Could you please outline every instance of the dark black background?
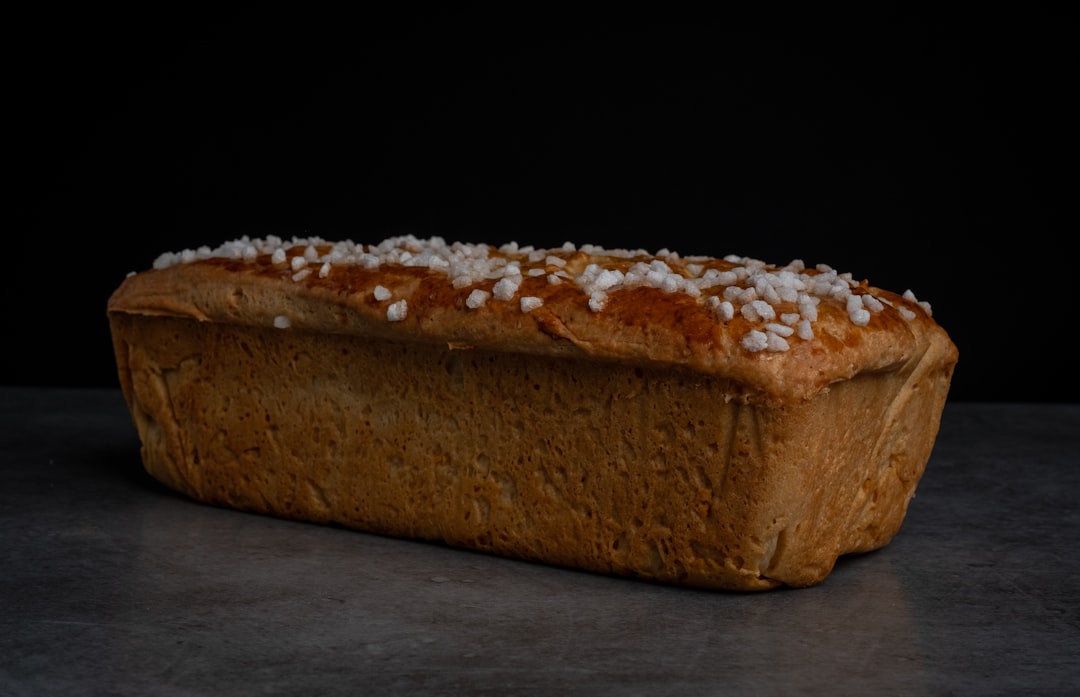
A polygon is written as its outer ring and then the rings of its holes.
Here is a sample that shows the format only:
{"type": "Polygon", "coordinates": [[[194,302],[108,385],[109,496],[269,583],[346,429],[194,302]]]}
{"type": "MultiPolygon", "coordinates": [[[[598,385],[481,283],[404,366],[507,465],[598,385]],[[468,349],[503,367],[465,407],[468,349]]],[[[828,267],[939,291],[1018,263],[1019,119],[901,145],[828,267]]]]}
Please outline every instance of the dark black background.
{"type": "Polygon", "coordinates": [[[558,245],[564,241],[718,255],[733,253],[779,262],[825,263],[892,290],[910,289],[927,302],[961,349],[953,400],[1074,401],[1077,389],[1071,334],[1077,310],[1071,218],[1062,203],[1074,190],[1052,165],[1076,169],[1069,99],[1075,90],[1074,21],[1036,4],[1022,9],[917,12],[886,6],[834,13],[710,14],[478,10],[368,11],[347,15],[288,10],[198,15],[173,10],[24,12],[8,28],[17,40],[8,47],[8,168],[16,177],[9,208],[5,385],[116,386],[105,313],[107,297],[128,271],[146,268],[158,254],[248,235],[345,237],[371,243],[402,232],[478,242],[558,245]]]}

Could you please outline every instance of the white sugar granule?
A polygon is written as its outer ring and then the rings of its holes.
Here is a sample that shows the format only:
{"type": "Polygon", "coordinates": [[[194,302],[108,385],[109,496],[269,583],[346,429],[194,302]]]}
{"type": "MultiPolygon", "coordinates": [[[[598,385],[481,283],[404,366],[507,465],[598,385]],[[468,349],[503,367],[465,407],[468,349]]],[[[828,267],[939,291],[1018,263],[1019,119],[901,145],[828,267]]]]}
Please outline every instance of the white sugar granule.
{"type": "Polygon", "coordinates": [[[659,286],[664,292],[669,294],[677,292],[683,287],[684,279],[678,274],[670,273],[672,274],[666,274],[661,280],[659,286]]]}
{"type": "Polygon", "coordinates": [[[490,292],[479,289],[474,289],[467,298],[466,302],[466,306],[471,309],[476,309],[484,306],[491,296],[490,292]]]}
{"type": "Polygon", "coordinates": [[[789,337],[795,333],[795,330],[790,326],[784,324],[768,323],[764,326],[766,330],[781,337],[789,337]]]}
{"type": "Polygon", "coordinates": [[[790,347],[786,339],[771,331],[766,332],[767,340],[767,350],[779,352],[788,351],[790,347]]]}
{"type": "Polygon", "coordinates": [[[516,278],[501,278],[493,287],[493,294],[496,299],[504,301],[509,301],[515,296],[520,286],[520,281],[516,278]]]}
{"type": "Polygon", "coordinates": [[[806,295],[800,295],[797,304],[799,309],[799,313],[801,317],[811,322],[816,321],[818,316],[817,307],[819,299],[806,295]]]}
{"type": "Polygon", "coordinates": [[[707,305],[712,309],[717,319],[725,322],[731,320],[734,316],[734,307],[730,301],[721,301],[718,296],[709,296],[706,301],[707,305]]]}
{"type": "Polygon", "coordinates": [[[872,312],[880,312],[884,309],[884,305],[877,298],[870,294],[863,294],[862,299],[863,305],[872,312]]]}
{"type": "Polygon", "coordinates": [[[377,285],[373,290],[373,294],[376,300],[380,301],[385,301],[390,299],[392,295],[389,289],[381,285],[377,285]]]}
{"type": "Polygon", "coordinates": [[[867,326],[870,319],[870,312],[864,308],[863,302],[859,295],[848,295],[846,303],[846,307],[850,320],[857,326],[867,326]]]}
{"type": "Polygon", "coordinates": [[[745,349],[752,352],[757,352],[767,349],[769,342],[768,337],[765,332],[757,330],[751,330],[741,339],[741,346],[745,349]]]}
{"type": "Polygon", "coordinates": [[[768,321],[775,319],[776,314],[774,307],[764,300],[755,300],[742,306],[740,310],[743,317],[751,321],[755,321],[759,320],[768,321]]]}
{"type": "Polygon", "coordinates": [[[542,306],[544,301],[541,298],[532,296],[521,297],[520,304],[521,310],[526,313],[530,312],[542,306]]]}
{"type": "Polygon", "coordinates": [[[408,309],[406,300],[402,299],[390,305],[387,309],[387,319],[392,322],[400,321],[406,318],[408,309]]]}

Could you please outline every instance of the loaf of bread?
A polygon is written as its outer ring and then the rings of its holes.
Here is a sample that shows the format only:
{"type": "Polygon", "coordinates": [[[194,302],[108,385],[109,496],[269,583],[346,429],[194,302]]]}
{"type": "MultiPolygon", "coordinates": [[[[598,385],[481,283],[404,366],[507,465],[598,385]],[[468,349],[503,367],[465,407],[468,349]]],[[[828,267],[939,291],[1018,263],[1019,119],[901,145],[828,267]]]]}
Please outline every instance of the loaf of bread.
{"type": "Polygon", "coordinates": [[[717,258],[567,244],[552,249],[458,243],[404,236],[370,244],[309,239],[243,238],[210,248],[163,254],[149,269],[127,276],[110,298],[107,307],[120,380],[150,475],[179,492],[208,504],[392,536],[427,540],[524,560],[700,588],[742,590],[811,586],[825,580],[839,556],[882,548],[897,534],[932,450],[959,352],[922,301],[872,286],[824,265],[773,265],[740,256],[717,258]]]}

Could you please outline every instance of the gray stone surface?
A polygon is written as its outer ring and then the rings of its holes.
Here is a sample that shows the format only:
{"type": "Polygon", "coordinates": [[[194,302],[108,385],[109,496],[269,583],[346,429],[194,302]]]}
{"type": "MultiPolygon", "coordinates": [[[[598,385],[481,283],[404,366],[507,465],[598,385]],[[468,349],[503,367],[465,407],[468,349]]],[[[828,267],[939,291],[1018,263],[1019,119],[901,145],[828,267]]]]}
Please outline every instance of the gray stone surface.
{"type": "Polygon", "coordinates": [[[816,588],[735,594],[688,590],[490,557],[443,547],[211,508],[183,499],[158,485],[141,470],[137,439],[118,390],[31,390],[0,387],[0,695],[532,695],[766,695],[1075,694],[1080,680],[1080,508],[1080,405],[949,404],[936,450],[899,536],[882,551],[843,560],[824,584],[816,588]]]}

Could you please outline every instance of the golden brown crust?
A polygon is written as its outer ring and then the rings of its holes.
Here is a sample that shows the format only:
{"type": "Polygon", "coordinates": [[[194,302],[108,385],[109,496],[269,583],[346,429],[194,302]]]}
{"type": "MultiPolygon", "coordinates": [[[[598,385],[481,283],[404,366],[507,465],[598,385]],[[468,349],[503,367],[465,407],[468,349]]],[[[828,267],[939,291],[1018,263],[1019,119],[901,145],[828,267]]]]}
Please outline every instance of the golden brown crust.
{"type": "MultiPolygon", "coordinates": [[[[698,297],[641,285],[609,293],[602,310],[590,309],[588,293],[569,282],[552,285],[545,275],[524,276],[512,301],[491,300],[476,310],[465,303],[473,289],[491,290],[498,279],[485,279],[456,288],[444,271],[385,263],[374,269],[336,263],[324,279],[315,272],[296,282],[291,264],[273,262],[266,253],[250,261],[213,258],[151,270],[129,277],[109,300],[109,311],[162,315],[271,327],[277,317],[287,317],[291,329],[412,340],[540,355],[569,356],[676,365],[734,379],[757,398],[784,401],[809,399],[831,384],[862,373],[894,369],[920,352],[919,335],[946,343],[948,338],[919,303],[863,283],[850,287],[851,295],[869,295],[887,301],[878,312],[871,313],[866,327],[853,324],[843,299],[818,297],[811,341],[791,337],[786,351],[750,351],[741,346],[742,337],[768,323],[738,314],[721,320],[706,300],[728,286],[710,289],[698,297]],[[403,299],[407,302],[407,317],[397,322],[387,321],[388,305],[403,299]],[[522,312],[519,297],[539,297],[544,304],[531,312],[522,312]],[[375,288],[386,288],[388,299],[376,299],[375,288]]],[[[561,254],[577,273],[590,264],[623,272],[635,263],[657,259],[640,254],[629,258],[579,252],[561,254]]],[[[698,267],[728,270],[738,264],[719,259],[693,261],[698,267]]],[[[777,315],[799,312],[793,301],[772,304],[777,315]]],[[[666,256],[665,261],[684,274],[688,262],[666,256]]],[[[291,247],[288,258],[301,253],[305,246],[291,247]]]]}
{"type": "MultiPolygon", "coordinates": [[[[899,529],[933,446],[957,356],[955,347],[921,304],[861,283],[843,286],[888,302],[856,324],[844,302],[818,301],[811,339],[791,335],[786,350],[752,350],[741,343],[750,328],[765,326],[751,314],[719,318],[705,293],[675,292],[640,285],[606,293],[602,307],[590,307],[587,287],[523,275],[514,297],[468,307],[472,290],[493,290],[497,277],[465,284],[440,271],[395,264],[335,264],[324,279],[313,273],[294,281],[295,267],[264,256],[170,264],[129,277],[110,299],[109,314],[121,383],[138,430],[147,471],[173,488],[206,503],[391,535],[433,540],[517,558],[704,588],[750,590],[819,584],[842,554],[870,551],[888,543],[899,529]],[[523,312],[520,297],[541,297],[542,305],[523,312]],[[406,314],[388,318],[388,308],[406,299],[406,314]]],[[[591,263],[624,272],[640,259],[563,250],[567,267],[580,274],[591,263]]],[[[665,258],[669,268],[698,278],[708,266],[728,270],[740,262],[665,258]]]]}

